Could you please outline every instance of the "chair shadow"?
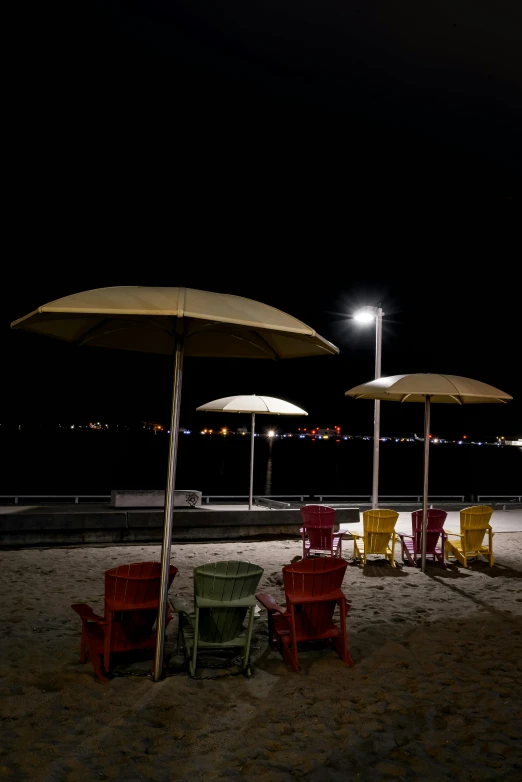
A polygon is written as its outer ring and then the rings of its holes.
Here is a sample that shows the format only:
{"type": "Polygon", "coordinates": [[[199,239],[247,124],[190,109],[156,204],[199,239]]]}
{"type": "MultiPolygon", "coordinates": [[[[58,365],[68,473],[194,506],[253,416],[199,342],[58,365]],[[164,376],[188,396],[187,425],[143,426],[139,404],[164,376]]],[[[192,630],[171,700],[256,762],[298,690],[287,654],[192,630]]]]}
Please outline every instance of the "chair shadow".
{"type": "Polygon", "coordinates": [[[403,570],[403,564],[396,562],[396,566],[394,568],[389,562],[389,561],[383,558],[370,561],[363,565],[357,561],[353,561],[349,563],[349,566],[362,569],[362,574],[367,577],[379,577],[377,578],[390,577],[394,578],[406,577],[406,573],[403,570]]]}
{"type": "Polygon", "coordinates": [[[446,563],[446,568],[444,569],[436,565],[426,563],[426,574],[432,576],[436,576],[440,578],[449,579],[468,578],[474,573],[482,573],[491,578],[522,578],[522,571],[506,566],[496,564],[490,567],[487,561],[475,559],[468,562],[468,568],[464,568],[460,563],[452,562],[450,564],[446,563]]]}
{"type": "Polygon", "coordinates": [[[500,577],[505,578],[522,578],[522,571],[510,567],[496,564],[491,566],[485,561],[475,560],[470,562],[469,563],[469,569],[473,572],[479,572],[492,578],[496,578],[500,577]]]}

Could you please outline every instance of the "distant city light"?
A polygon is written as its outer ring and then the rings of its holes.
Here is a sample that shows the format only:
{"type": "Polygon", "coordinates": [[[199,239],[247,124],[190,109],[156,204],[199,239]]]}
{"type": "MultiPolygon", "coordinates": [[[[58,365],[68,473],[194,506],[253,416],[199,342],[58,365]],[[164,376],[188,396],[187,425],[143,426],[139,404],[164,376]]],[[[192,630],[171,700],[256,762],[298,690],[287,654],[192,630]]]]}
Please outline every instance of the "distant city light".
{"type": "Polygon", "coordinates": [[[271,438],[275,437],[275,432],[274,430],[270,430],[268,433],[268,437],[271,438]]]}

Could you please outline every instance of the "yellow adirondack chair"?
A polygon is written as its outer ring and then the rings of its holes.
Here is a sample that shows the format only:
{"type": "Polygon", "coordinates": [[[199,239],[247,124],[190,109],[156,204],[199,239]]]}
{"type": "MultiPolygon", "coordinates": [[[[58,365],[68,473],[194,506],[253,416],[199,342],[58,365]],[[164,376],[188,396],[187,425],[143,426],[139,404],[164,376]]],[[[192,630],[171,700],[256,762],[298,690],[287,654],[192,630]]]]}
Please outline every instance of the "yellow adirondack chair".
{"type": "Polygon", "coordinates": [[[382,554],[388,559],[392,567],[396,566],[394,556],[395,544],[398,536],[394,529],[399,513],[389,509],[376,509],[363,512],[363,535],[349,531],[354,540],[354,559],[362,560],[364,566],[367,561],[367,554],[382,554]]]}
{"type": "Polygon", "coordinates": [[[493,513],[493,507],[480,505],[468,507],[460,511],[460,533],[451,532],[444,529],[446,535],[459,539],[455,540],[445,539],[445,553],[447,560],[451,557],[459,561],[464,567],[468,568],[468,558],[473,558],[482,555],[488,560],[490,566],[494,565],[493,548],[493,532],[489,522],[493,513]],[[487,534],[488,544],[483,544],[487,534]]]}

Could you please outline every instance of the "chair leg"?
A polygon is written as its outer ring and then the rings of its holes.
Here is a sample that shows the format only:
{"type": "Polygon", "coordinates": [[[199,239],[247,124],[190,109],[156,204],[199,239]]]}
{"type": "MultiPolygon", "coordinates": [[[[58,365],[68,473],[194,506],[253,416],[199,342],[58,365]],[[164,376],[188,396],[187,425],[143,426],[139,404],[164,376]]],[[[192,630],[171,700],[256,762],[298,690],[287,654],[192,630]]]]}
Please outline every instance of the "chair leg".
{"type": "Polygon", "coordinates": [[[466,568],[468,567],[466,555],[461,552],[457,549],[447,540],[445,546],[446,544],[446,557],[447,561],[451,557],[457,560],[462,566],[466,568]]]}
{"type": "Polygon", "coordinates": [[[281,642],[283,655],[286,661],[295,672],[299,672],[298,651],[296,639],[295,616],[294,607],[291,605],[289,618],[290,627],[290,638],[291,648],[282,640],[281,642]]]}
{"type": "Polygon", "coordinates": [[[249,662],[250,647],[253,628],[254,612],[254,606],[251,606],[249,610],[249,615],[247,633],[247,637],[244,655],[243,666],[244,672],[248,668],[249,662]]]}
{"type": "Polygon", "coordinates": [[[453,550],[453,554],[452,554],[463,567],[468,568],[468,564],[466,554],[454,548],[453,550]]]}
{"type": "Polygon", "coordinates": [[[182,651],[186,652],[186,648],[184,643],[183,626],[183,621],[182,614],[178,612],[178,622],[177,645],[177,651],[178,655],[182,651]]]}
{"type": "Polygon", "coordinates": [[[189,666],[191,675],[195,676],[196,669],[197,651],[198,640],[199,630],[199,607],[196,606],[195,611],[194,641],[193,646],[193,652],[192,661],[189,666]]]}
{"type": "Polygon", "coordinates": [[[93,668],[93,670],[98,679],[105,685],[109,680],[105,675],[101,667],[102,654],[96,651],[96,649],[91,649],[87,646],[87,652],[86,656],[90,658],[93,668]]]}
{"type": "Polygon", "coordinates": [[[332,639],[333,645],[340,657],[346,665],[354,665],[354,662],[349,653],[347,644],[346,621],[347,608],[345,598],[340,603],[339,607],[340,609],[340,637],[332,639]]]}
{"type": "Polygon", "coordinates": [[[103,673],[101,669],[100,662],[100,655],[94,654],[91,659],[92,659],[93,668],[96,675],[103,684],[108,683],[108,679],[103,673]]]}
{"type": "Polygon", "coordinates": [[[277,649],[279,645],[278,640],[274,633],[274,629],[273,616],[274,612],[270,610],[267,611],[268,628],[269,644],[272,649],[277,649]]]}
{"type": "Polygon", "coordinates": [[[104,629],[105,634],[104,643],[104,667],[106,672],[108,673],[110,669],[110,663],[111,641],[111,635],[112,623],[110,620],[108,624],[104,629]]]}

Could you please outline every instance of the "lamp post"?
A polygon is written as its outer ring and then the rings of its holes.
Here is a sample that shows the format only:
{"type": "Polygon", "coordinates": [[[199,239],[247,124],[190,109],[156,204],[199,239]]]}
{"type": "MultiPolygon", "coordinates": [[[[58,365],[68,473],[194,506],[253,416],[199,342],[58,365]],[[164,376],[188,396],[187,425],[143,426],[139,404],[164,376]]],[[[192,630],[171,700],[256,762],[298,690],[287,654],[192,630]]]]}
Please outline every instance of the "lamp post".
{"type": "MultiPolygon", "coordinates": [[[[365,306],[355,312],[353,317],[361,323],[369,323],[375,320],[376,328],[375,376],[375,380],[381,377],[382,330],[382,318],[384,314],[380,305],[378,307],[370,306],[365,306]]],[[[374,403],[373,469],[372,492],[372,509],[378,508],[379,457],[380,427],[380,400],[376,399],[374,403]]]]}

